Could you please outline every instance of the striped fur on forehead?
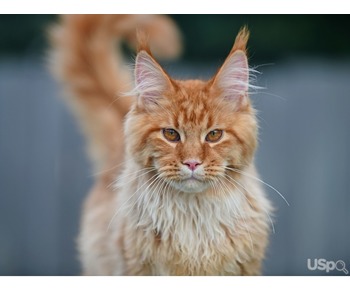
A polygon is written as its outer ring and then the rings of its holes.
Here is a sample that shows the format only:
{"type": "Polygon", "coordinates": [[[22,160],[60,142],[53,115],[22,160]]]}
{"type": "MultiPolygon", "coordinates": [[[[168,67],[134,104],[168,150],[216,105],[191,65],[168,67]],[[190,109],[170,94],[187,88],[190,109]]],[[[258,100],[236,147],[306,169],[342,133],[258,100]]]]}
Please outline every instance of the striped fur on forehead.
{"type": "MultiPolygon", "coordinates": [[[[172,126],[178,129],[185,128],[199,127],[203,130],[208,130],[213,129],[216,127],[225,126],[230,128],[240,114],[251,116],[252,119],[255,119],[254,112],[250,105],[249,101],[237,111],[231,106],[231,102],[223,98],[221,90],[215,88],[211,88],[211,83],[198,80],[188,80],[186,81],[175,81],[179,89],[175,94],[165,95],[165,101],[163,105],[168,108],[171,113],[172,126]]],[[[160,109],[162,112],[163,108],[160,109]]]]}
{"type": "Polygon", "coordinates": [[[174,111],[173,121],[175,126],[179,128],[187,125],[190,126],[196,126],[201,125],[208,129],[211,125],[212,121],[211,109],[214,102],[211,98],[209,92],[206,87],[207,85],[205,82],[197,80],[190,80],[178,82],[178,87],[182,89],[178,91],[177,95],[172,98],[173,107],[174,111]]]}

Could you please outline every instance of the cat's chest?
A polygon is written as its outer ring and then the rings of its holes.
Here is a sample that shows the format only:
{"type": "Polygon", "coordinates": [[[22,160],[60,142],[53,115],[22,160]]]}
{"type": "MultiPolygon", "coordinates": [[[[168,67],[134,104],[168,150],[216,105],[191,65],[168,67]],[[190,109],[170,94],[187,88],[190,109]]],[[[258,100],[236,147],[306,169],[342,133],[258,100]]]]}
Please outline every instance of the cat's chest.
{"type": "Polygon", "coordinates": [[[160,232],[154,235],[154,247],[151,253],[151,262],[156,274],[173,275],[219,275],[227,273],[236,273],[239,269],[237,251],[234,235],[226,230],[230,227],[218,226],[212,226],[212,231],[209,227],[200,229],[194,228],[186,228],[185,225],[183,229],[174,230],[165,236],[160,232]]]}
{"type": "Polygon", "coordinates": [[[229,270],[231,272],[239,270],[238,262],[233,259],[238,258],[236,244],[237,239],[236,236],[241,233],[240,222],[235,213],[234,209],[225,208],[206,202],[195,202],[188,201],[186,205],[180,203],[169,205],[169,209],[163,208],[158,209],[157,216],[149,217],[149,221],[142,224],[145,246],[151,245],[151,248],[145,248],[145,257],[151,261],[156,274],[166,274],[171,270],[171,274],[182,275],[195,274],[199,275],[210,274],[219,274],[229,270]]]}

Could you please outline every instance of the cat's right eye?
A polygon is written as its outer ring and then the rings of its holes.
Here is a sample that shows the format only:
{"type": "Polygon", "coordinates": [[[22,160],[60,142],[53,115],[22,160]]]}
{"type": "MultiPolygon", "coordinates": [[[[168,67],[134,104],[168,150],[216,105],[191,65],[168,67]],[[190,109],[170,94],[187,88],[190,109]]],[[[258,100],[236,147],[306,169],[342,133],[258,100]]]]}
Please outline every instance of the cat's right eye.
{"type": "Polygon", "coordinates": [[[170,128],[165,128],[167,129],[163,129],[163,135],[168,141],[173,142],[178,142],[180,141],[180,137],[179,133],[175,130],[170,128]]]}

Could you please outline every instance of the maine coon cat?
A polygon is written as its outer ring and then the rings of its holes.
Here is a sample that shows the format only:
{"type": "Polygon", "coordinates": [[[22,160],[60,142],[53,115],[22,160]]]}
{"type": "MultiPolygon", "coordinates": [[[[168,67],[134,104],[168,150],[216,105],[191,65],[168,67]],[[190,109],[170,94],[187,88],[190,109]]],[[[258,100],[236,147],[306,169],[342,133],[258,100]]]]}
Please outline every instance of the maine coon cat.
{"type": "Polygon", "coordinates": [[[90,156],[94,163],[97,174],[96,182],[86,200],[84,206],[78,245],[84,275],[257,275],[261,273],[261,267],[268,241],[271,206],[264,193],[254,166],[254,155],[257,145],[257,121],[248,94],[250,86],[246,47],[249,33],[245,27],[238,33],[232,49],[222,66],[210,80],[175,80],[168,75],[152,55],[168,58],[177,56],[181,50],[180,35],[174,23],[166,16],[124,15],[81,15],[77,16],[65,16],[51,31],[53,51],[51,67],[63,84],[67,92],[67,100],[73,109],[87,137],[90,156]],[[138,46],[134,70],[134,85],[129,70],[124,68],[120,47],[120,41],[126,41],[132,46],[138,46]],[[143,31],[137,42],[137,30],[143,31]]]}

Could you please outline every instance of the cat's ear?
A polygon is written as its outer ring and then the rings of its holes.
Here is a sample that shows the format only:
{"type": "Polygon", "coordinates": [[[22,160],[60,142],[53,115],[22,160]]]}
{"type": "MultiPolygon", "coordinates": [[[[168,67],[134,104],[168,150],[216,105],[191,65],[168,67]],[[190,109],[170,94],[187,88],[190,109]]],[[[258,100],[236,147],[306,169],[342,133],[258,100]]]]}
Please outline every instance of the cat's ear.
{"type": "Polygon", "coordinates": [[[249,69],[247,57],[246,52],[246,46],[249,35],[248,30],[244,27],[239,33],[236,38],[234,45],[230,53],[214,78],[213,82],[213,86],[221,91],[221,97],[224,98],[233,104],[237,109],[246,104],[248,100],[249,78],[249,69]]]}
{"type": "Polygon", "coordinates": [[[135,76],[136,90],[138,94],[138,100],[139,104],[145,107],[150,107],[154,106],[158,104],[162,98],[163,93],[171,87],[171,82],[168,76],[161,67],[147,51],[141,50],[138,54],[136,58],[135,67],[135,76]]]}

